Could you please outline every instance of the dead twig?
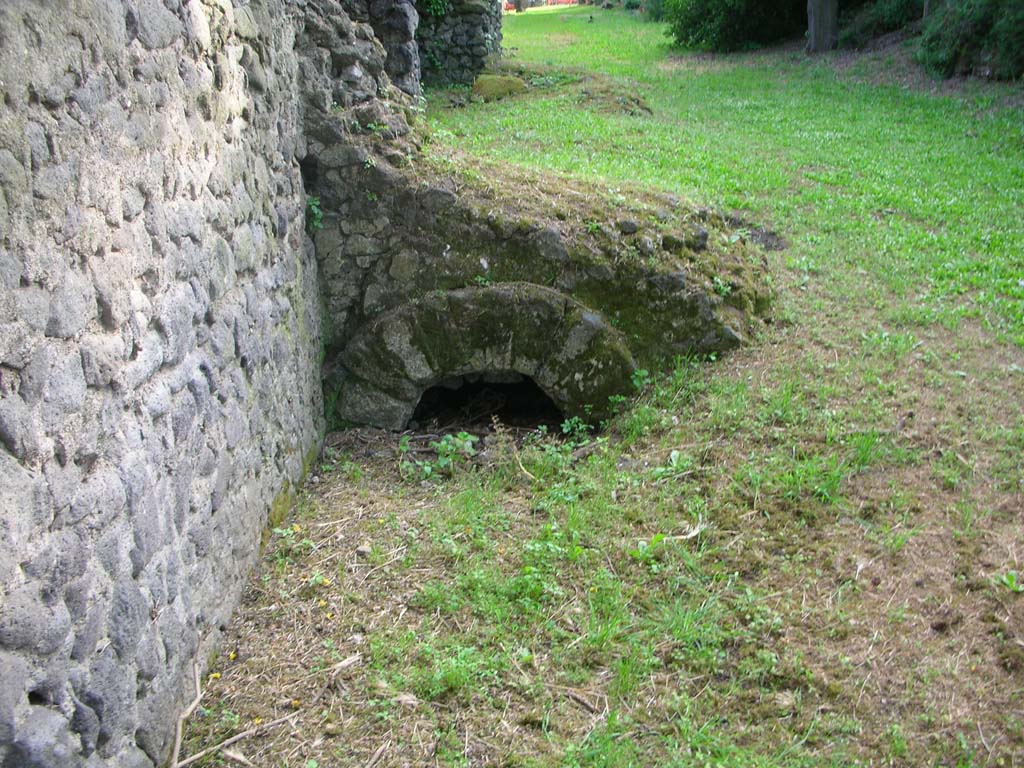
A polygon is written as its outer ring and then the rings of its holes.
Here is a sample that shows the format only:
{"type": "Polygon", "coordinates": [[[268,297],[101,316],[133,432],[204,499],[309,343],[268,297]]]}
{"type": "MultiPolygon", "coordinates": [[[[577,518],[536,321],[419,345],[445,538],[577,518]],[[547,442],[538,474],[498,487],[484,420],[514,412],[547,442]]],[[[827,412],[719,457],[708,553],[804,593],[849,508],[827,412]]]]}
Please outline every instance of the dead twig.
{"type": "Polygon", "coordinates": [[[687,479],[696,475],[698,471],[694,470],[689,470],[687,471],[679,472],[664,476],[654,481],[651,485],[660,486],[672,481],[678,481],[687,479]]]}
{"type": "Polygon", "coordinates": [[[588,701],[581,695],[575,691],[570,690],[565,692],[566,696],[573,701],[578,704],[588,712],[595,715],[600,713],[599,709],[588,701]]]}
{"type": "Polygon", "coordinates": [[[193,666],[193,670],[194,682],[196,694],[194,699],[182,713],[179,718],[176,725],[174,745],[171,758],[170,765],[176,766],[180,752],[184,726],[185,723],[193,713],[201,701],[203,694],[201,687],[198,661],[194,661],[193,666]]]}
{"type": "Polygon", "coordinates": [[[226,758],[244,765],[248,768],[255,768],[255,764],[249,760],[241,753],[225,749],[221,752],[226,758]]]}
{"type": "Polygon", "coordinates": [[[366,765],[366,768],[372,768],[379,762],[387,748],[388,748],[392,742],[388,741],[380,745],[366,765]]]}
{"type": "Polygon", "coordinates": [[[185,768],[206,756],[222,750],[226,747],[264,731],[282,724],[287,721],[294,719],[299,713],[290,713],[267,723],[254,726],[213,746],[203,750],[182,761],[172,764],[177,768],[185,768]]]}
{"type": "Polygon", "coordinates": [[[701,518],[698,520],[697,524],[689,528],[686,533],[668,536],[664,537],[663,541],[687,541],[695,538],[712,526],[701,518]]]}
{"type": "Polygon", "coordinates": [[[579,461],[593,453],[597,448],[604,444],[604,441],[600,440],[593,440],[572,451],[572,459],[575,461],[579,461]]]}
{"type": "Polygon", "coordinates": [[[362,580],[363,583],[374,573],[392,564],[403,557],[407,549],[405,546],[401,546],[392,551],[398,554],[393,554],[391,558],[385,562],[372,568],[363,575],[362,580]]]}
{"type": "Polygon", "coordinates": [[[304,680],[320,676],[326,673],[334,677],[341,671],[351,666],[358,664],[362,661],[362,654],[356,653],[329,667],[324,669],[309,673],[300,680],[304,680]]]}
{"type": "Polygon", "coordinates": [[[525,468],[521,459],[519,451],[513,441],[513,452],[517,463],[520,469],[527,478],[536,483],[537,478],[525,468]]]}

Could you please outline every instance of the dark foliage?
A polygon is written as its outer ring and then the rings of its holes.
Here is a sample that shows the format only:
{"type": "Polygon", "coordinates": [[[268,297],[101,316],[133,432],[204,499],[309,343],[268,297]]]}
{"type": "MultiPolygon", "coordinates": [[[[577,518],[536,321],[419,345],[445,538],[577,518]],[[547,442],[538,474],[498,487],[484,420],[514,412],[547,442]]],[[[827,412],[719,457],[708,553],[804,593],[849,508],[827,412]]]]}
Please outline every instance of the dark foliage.
{"type": "MultiPolygon", "coordinates": [[[[960,73],[972,73],[995,78],[1012,79],[1024,77],[1024,0],[931,0],[929,16],[924,20],[918,58],[926,68],[944,77],[960,73]]],[[[807,0],[646,0],[645,9],[648,19],[668,21],[673,38],[680,46],[717,51],[735,51],[773,42],[805,32],[807,23],[807,0]]],[[[920,30],[925,0],[839,0],[844,20],[839,44],[849,47],[860,47],[882,34],[906,28],[920,30]]]]}
{"type": "Polygon", "coordinates": [[[665,0],[647,0],[644,4],[644,16],[650,21],[659,22],[665,20],[666,16],[665,0]]]}
{"type": "Polygon", "coordinates": [[[687,47],[718,51],[734,51],[776,41],[805,32],[807,23],[806,0],[664,0],[664,18],[670,24],[672,36],[678,44],[687,47]]]}
{"type": "Polygon", "coordinates": [[[863,4],[851,13],[847,12],[843,23],[839,42],[841,47],[859,48],[878,36],[901,29],[914,22],[921,21],[924,10],[924,0],[878,0],[878,2],[863,4]]]}
{"type": "Polygon", "coordinates": [[[941,76],[947,77],[957,74],[973,73],[995,78],[1012,79],[1024,77],[1024,2],[1020,0],[947,0],[939,3],[926,21],[918,58],[925,67],[941,76]]]}

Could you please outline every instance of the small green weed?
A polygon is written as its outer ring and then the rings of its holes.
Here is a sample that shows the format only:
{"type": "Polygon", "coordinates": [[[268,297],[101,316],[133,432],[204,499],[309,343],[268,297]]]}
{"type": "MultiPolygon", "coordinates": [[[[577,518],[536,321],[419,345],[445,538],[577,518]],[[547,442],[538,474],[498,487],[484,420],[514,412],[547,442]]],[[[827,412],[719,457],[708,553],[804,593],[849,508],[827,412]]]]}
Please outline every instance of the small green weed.
{"type": "Polygon", "coordinates": [[[279,539],[274,555],[275,564],[279,569],[284,568],[294,563],[296,558],[307,554],[313,550],[314,542],[308,538],[298,538],[303,529],[298,524],[294,524],[287,528],[277,527],[273,528],[271,533],[279,539]]]}
{"type": "Polygon", "coordinates": [[[573,416],[562,422],[561,427],[562,432],[570,442],[583,443],[588,441],[593,428],[579,416],[573,416]]]}
{"type": "Polygon", "coordinates": [[[321,206],[321,199],[317,196],[307,196],[307,226],[311,231],[322,229],[323,226],[324,212],[321,206]]]}
{"type": "Polygon", "coordinates": [[[718,295],[722,297],[727,297],[732,294],[733,288],[730,282],[717,275],[712,278],[712,290],[718,295]]]}
{"type": "Polygon", "coordinates": [[[905,356],[919,345],[913,334],[909,333],[893,333],[880,329],[879,330],[861,334],[862,347],[868,354],[889,356],[895,359],[899,359],[905,356]]]}
{"type": "Polygon", "coordinates": [[[662,466],[656,467],[651,471],[652,477],[657,481],[662,481],[670,479],[677,479],[691,474],[696,463],[695,458],[676,449],[670,451],[666,464],[662,466]]]}
{"type": "Polygon", "coordinates": [[[456,434],[446,434],[438,441],[432,441],[428,446],[437,452],[436,459],[411,459],[410,455],[412,450],[410,440],[404,435],[399,444],[400,468],[405,476],[418,475],[423,480],[429,480],[441,477],[450,477],[460,468],[465,466],[476,453],[474,446],[480,438],[463,431],[456,434]]]}
{"type": "Polygon", "coordinates": [[[664,543],[666,540],[666,535],[658,533],[654,535],[649,541],[643,540],[638,540],[636,548],[629,550],[629,556],[649,569],[656,574],[660,569],[659,561],[663,558],[665,551],[664,543]]]}
{"type": "Polygon", "coordinates": [[[921,531],[915,527],[907,527],[905,522],[892,522],[886,521],[879,527],[876,537],[879,542],[890,555],[895,555],[902,551],[909,541],[921,531]]]}
{"type": "Polygon", "coordinates": [[[1014,570],[1008,570],[997,577],[996,584],[1005,588],[1015,594],[1020,594],[1024,593],[1024,580],[1018,572],[1014,570]]]}
{"type": "Polygon", "coordinates": [[[889,755],[892,760],[901,760],[907,757],[908,751],[908,747],[905,735],[901,726],[897,723],[890,726],[887,732],[887,736],[889,743],[889,755]]]}
{"type": "Polygon", "coordinates": [[[438,647],[432,640],[421,644],[416,653],[408,678],[409,687],[417,695],[427,700],[435,701],[470,693],[486,687],[487,683],[497,679],[497,674],[505,665],[501,658],[489,655],[475,647],[456,644],[438,647]]]}
{"type": "Polygon", "coordinates": [[[793,381],[787,380],[778,387],[769,391],[765,397],[761,412],[761,421],[769,424],[790,425],[803,424],[808,418],[808,409],[804,404],[802,394],[793,381]]]}
{"type": "Polygon", "coordinates": [[[649,371],[645,369],[637,369],[633,371],[631,378],[634,388],[638,391],[642,391],[650,385],[652,381],[652,377],[649,371]]]}
{"type": "Polygon", "coordinates": [[[417,6],[429,15],[438,18],[442,17],[448,12],[449,6],[449,0],[419,0],[417,6]]]}

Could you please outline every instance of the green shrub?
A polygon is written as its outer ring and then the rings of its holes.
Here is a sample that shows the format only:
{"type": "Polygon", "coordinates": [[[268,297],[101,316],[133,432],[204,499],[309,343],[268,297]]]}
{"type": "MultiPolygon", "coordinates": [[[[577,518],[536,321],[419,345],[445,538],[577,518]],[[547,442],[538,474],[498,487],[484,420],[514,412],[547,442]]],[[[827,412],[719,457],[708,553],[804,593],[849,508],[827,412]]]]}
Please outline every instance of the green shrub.
{"type": "Polygon", "coordinates": [[[666,15],[665,0],[646,0],[644,7],[644,14],[647,19],[654,22],[660,22],[664,20],[666,15]]]}
{"type": "Polygon", "coordinates": [[[635,11],[641,9],[641,0],[624,0],[623,6],[626,10],[630,10],[635,11]]]}
{"type": "Polygon", "coordinates": [[[841,47],[861,47],[874,38],[886,33],[898,30],[922,18],[924,9],[924,0],[878,0],[878,2],[863,5],[847,20],[842,25],[839,41],[841,47]]]}
{"type": "Polygon", "coordinates": [[[997,78],[1012,79],[1024,76],[1024,4],[1019,0],[944,0],[927,18],[918,58],[926,68],[943,77],[973,72],[997,78]]]}
{"type": "Polygon", "coordinates": [[[415,3],[417,10],[421,16],[425,14],[439,19],[445,15],[449,9],[449,0],[419,0],[415,3]]]}
{"type": "Polygon", "coordinates": [[[665,19],[670,23],[670,31],[677,44],[687,47],[718,51],[733,51],[776,41],[806,31],[806,0],[665,0],[665,19]]]}

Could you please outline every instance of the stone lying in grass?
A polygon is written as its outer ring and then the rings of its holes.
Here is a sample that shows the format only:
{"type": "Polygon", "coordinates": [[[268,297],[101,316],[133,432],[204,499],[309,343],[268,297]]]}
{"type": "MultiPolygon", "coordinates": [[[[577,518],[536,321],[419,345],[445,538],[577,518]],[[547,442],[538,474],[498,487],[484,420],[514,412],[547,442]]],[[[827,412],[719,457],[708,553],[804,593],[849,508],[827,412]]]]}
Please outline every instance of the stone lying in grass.
{"type": "Polygon", "coordinates": [[[473,85],[473,94],[487,102],[501,99],[513,95],[525,92],[527,84],[520,78],[508,75],[482,74],[476,80],[473,85]]]}

